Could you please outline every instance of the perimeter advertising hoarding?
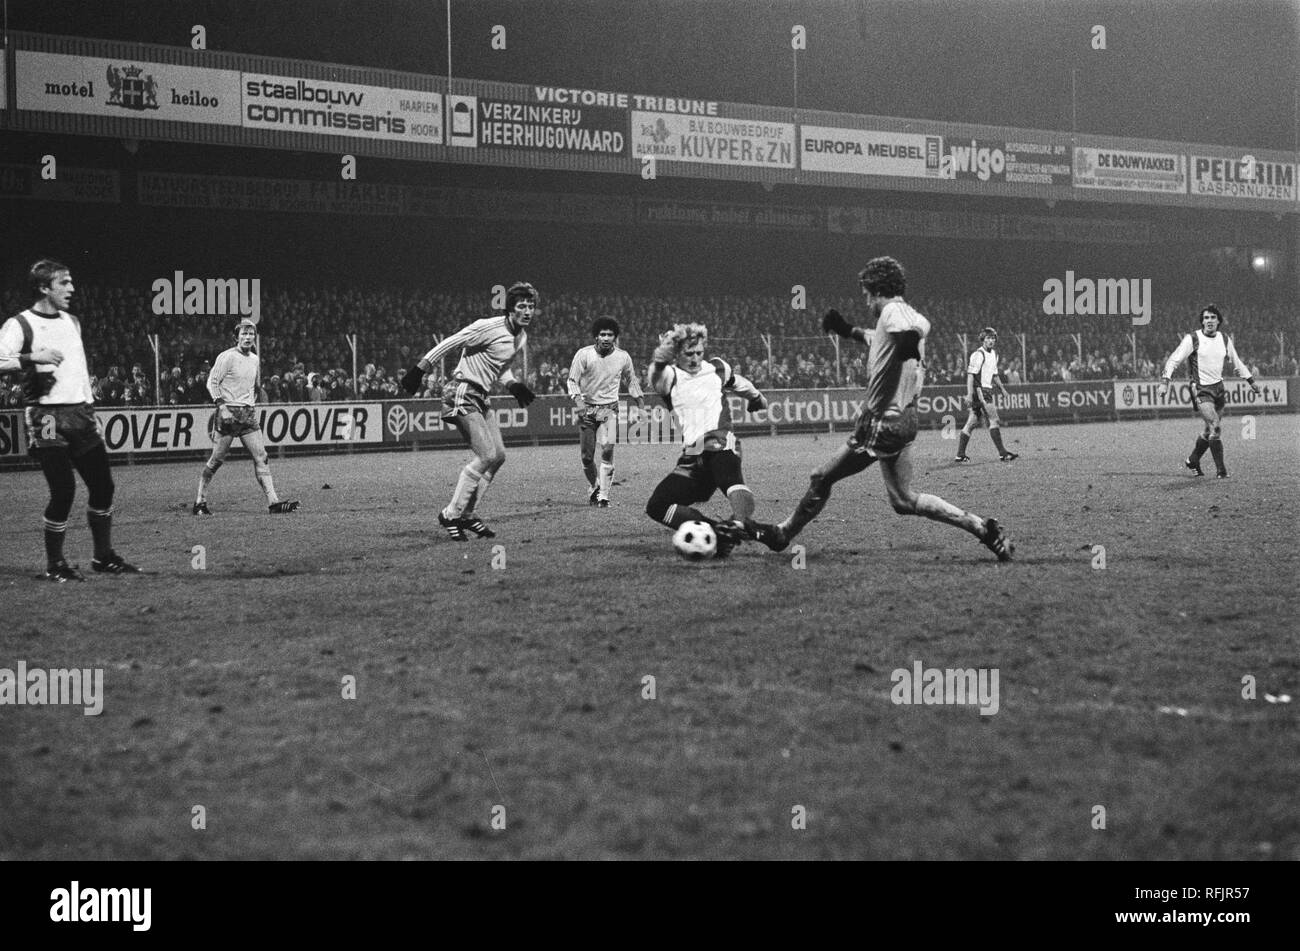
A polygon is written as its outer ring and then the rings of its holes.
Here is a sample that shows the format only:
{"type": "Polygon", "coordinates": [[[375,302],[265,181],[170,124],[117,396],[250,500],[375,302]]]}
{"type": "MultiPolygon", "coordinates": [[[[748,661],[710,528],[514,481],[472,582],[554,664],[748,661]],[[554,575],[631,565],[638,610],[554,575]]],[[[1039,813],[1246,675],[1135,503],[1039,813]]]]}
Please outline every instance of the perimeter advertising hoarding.
{"type": "Polygon", "coordinates": [[[1296,164],[1259,159],[1248,154],[1232,158],[1215,157],[1192,154],[1191,159],[1192,166],[1191,185],[1192,194],[1256,200],[1293,201],[1297,198],[1296,164]]]}
{"type": "Polygon", "coordinates": [[[633,156],[637,158],[652,157],[659,161],[687,162],[732,166],[794,169],[795,165],[795,129],[794,124],[716,116],[685,115],[674,113],[633,111],[631,120],[633,156]]]}
{"type": "MultiPolygon", "coordinates": [[[[109,453],[158,453],[209,450],[214,440],[216,409],[212,406],[172,406],[153,408],[105,408],[96,410],[96,417],[109,453]]],[[[317,446],[379,443],[383,441],[381,403],[318,403],[258,406],[257,412],[267,446],[317,446]]],[[[0,457],[20,456],[26,453],[26,435],[23,431],[22,410],[0,411],[0,457]]]]}
{"type": "MultiPolygon", "coordinates": [[[[1161,395],[1162,384],[1158,382],[1135,381],[1113,381],[1115,407],[1119,411],[1150,411],[1154,409],[1183,408],[1190,413],[1195,413],[1190,383],[1185,380],[1175,380],[1165,395],[1161,395]]],[[[1225,391],[1229,407],[1236,409],[1279,409],[1289,406],[1289,389],[1287,379],[1255,380],[1262,390],[1257,397],[1245,381],[1240,379],[1224,379],[1225,391]]]]}
{"type": "Polygon", "coordinates": [[[918,178],[943,178],[943,140],[942,136],[869,130],[813,126],[800,126],[801,168],[807,171],[918,178]]]}
{"type": "Polygon", "coordinates": [[[443,98],[440,93],[411,89],[400,89],[289,76],[243,73],[241,81],[243,95],[242,126],[268,130],[396,141],[440,146],[443,141],[443,98]]]}
{"type": "Polygon", "coordinates": [[[115,59],[18,50],[15,54],[16,108],[20,109],[135,118],[240,126],[240,73],[236,71],[151,62],[143,59],[115,59]]]}
{"type": "Polygon", "coordinates": [[[458,95],[449,97],[452,121],[448,143],[453,146],[514,149],[543,153],[559,152],[624,157],[628,156],[627,129],[627,111],[604,107],[531,103],[458,95]]]}
{"type": "Polygon", "coordinates": [[[1116,148],[1097,148],[1079,147],[1074,150],[1074,168],[1073,185],[1078,188],[1185,194],[1187,190],[1187,157],[1181,154],[1134,151],[1116,148]]]}

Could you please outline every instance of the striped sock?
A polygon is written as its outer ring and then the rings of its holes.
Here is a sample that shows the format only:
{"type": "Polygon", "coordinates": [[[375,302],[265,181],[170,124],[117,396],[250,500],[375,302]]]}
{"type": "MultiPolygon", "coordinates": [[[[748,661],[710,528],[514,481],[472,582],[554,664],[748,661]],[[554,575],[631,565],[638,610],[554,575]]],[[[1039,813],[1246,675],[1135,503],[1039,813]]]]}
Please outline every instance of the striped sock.
{"type": "Polygon", "coordinates": [[[66,533],[67,522],[54,522],[47,518],[44,521],[44,539],[47,558],[47,565],[52,568],[56,564],[64,559],[64,541],[66,533]]]}

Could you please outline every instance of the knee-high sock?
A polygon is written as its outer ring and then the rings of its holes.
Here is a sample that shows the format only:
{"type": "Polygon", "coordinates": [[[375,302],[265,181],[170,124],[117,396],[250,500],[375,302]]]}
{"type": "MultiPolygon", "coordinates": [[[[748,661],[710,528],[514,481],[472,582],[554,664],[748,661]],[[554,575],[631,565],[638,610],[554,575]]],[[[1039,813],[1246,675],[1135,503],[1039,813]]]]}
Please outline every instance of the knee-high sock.
{"type": "Polygon", "coordinates": [[[708,517],[690,505],[682,504],[672,504],[668,509],[662,521],[668,527],[674,530],[684,523],[690,521],[701,521],[711,525],[717,525],[717,520],[708,517]]]}
{"type": "Polygon", "coordinates": [[[255,476],[259,485],[262,489],[269,504],[274,504],[279,501],[273,482],[270,470],[269,464],[259,465],[255,464],[255,476]]]}
{"type": "Polygon", "coordinates": [[[612,478],[614,467],[612,463],[602,461],[599,466],[598,485],[601,496],[608,497],[612,482],[612,478]]]}
{"type": "Polygon", "coordinates": [[[47,517],[44,521],[44,538],[48,567],[52,567],[64,558],[64,541],[66,533],[67,522],[53,522],[47,517]]]}
{"type": "Polygon", "coordinates": [[[970,437],[970,433],[963,429],[959,435],[959,443],[957,451],[958,456],[965,456],[970,437]]]}
{"type": "Polygon", "coordinates": [[[112,518],[112,509],[98,510],[88,507],[87,514],[88,523],[92,534],[95,559],[105,558],[112,550],[111,536],[112,518]]]}
{"type": "Polygon", "coordinates": [[[1224,456],[1222,442],[1221,438],[1215,437],[1208,441],[1209,448],[1216,466],[1217,472],[1222,473],[1226,471],[1224,461],[1224,456]]]}
{"type": "Polygon", "coordinates": [[[1210,442],[1203,436],[1198,436],[1193,450],[1188,460],[1195,464],[1199,464],[1200,459],[1202,458],[1206,450],[1210,448],[1210,442]]]}
{"type": "Polygon", "coordinates": [[[494,476],[493,472],[486,472],[481,475],[477,484],[471,492],[462,514],[467,515],[471,514],[475,509],[476,505],[482,500],[491,484],[494,476]]]}
{"type": "Polygon", "coordinates": [[[442,514],[449,518],[458,518],[464,513],[473,493],[484,475],[470,463],[464,466],[459,474],[452,498],[442,514]]]}
{"type": "Polygon", "coordinates": [[[726,494],[732,508],[733,517],[743,522],[752,517],[755,507],[755,501],[752,491],[744,484],[731,487],[726,494]]]}
{"type": "Polygon", "coordinates": [[[989,429],[991,438],[1000,454],[1007,454],[1001,438],[1000,427],[994,426],[989,429]]]}
{"type": "Polygon", "coordinates": [[[966,512],[937,496],[923,493],[917,496],[915,513],[929,519],[960,527],[977,536],[982,533],[984,524],[981,518],[971,513],[966,512]]]}

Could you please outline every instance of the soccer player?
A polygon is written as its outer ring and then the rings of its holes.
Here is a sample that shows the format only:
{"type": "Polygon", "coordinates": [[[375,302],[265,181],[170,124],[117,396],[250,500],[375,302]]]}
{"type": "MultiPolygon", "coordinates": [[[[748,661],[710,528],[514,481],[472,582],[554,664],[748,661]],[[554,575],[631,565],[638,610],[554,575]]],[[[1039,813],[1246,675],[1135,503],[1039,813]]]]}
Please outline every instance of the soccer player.
{"type": "Polygon", "coordinates": [[[704,359],[708,330],[702,323],[680,324],[662,334],[648,371],[649,385],[664,398],[682,432],[683,451],[674,470],[658,484],[646,506],[646,514],[672,530],[693,519],[713,525],[717,538],[716,557],[725,558],[745,537],[775,545],[775,527],[754,521],[755,500],[742,475],[740,445],[733,432],[727,394],[733,392],[746,399],[749,412],[767,408],[766,399],[752,383],[732,370],[731,366],[718,357],[704,359]],[[724,491],[732,508],[732,520],[722,521],[707,517],[692,506],[708,500],[718,490],[724,491]]]}
{"type": "Polygon", "coordinates": [[[44,538],[48,568],[42,577],[53,582],[84,581],[83,575],[64,558],[64,538],[76,488],[74,471],[80,474],[88,490],[87,516],[95,550],[90,566],[96,573],[135,574],[141,570],[125,561],[112,547],[112,507],[115,489],[106,448],[94,411],[89,372],[78,319],[65,310],[75,290],[68,266],[53,260],[43,259],[34,263],[27,272],[30,286],[37,299],[30,308],[7,320],[0,329],[0,371],[22,370],[25,420],[30,454],[38,460],[50,491],[44,514],[44,538]]]}
{"type": "Polygon", "coordinates": [[[1204,431],[1197,439],[1192,452],[1183,465],[1197,476],[1203,476],[1200,461],[1208,447],[1216,464],[1216,478],[1228,478],[1220,432],[1222,414],[1227,400],[1223,379],[1224,360],[1231,359],[1238,376],[1246,380],[1254,394],[1261,393],[1244,361],[1238,356],[1231,338],[1221,330],[1223,322],[1222,313],[1216,305],[1211,304],[1203,308],[1199,318],[1201,328],[1186,335],[1168,359],[1162,377],[1161,398],[1167,394],[1173,373],[1184,360],[1188,361],[1193,398],[1197,411],[1204,423],[1204,431]]]}
{"type": "Polygon", "coordinates": [[[834,484],[879,462],[888,497],[897,514],[919,515],[964,529],[976,537],[1002,561],[1010,561],[1015,548],[997,521],[963,511],[935,495],[917,493],[911,486],[910,446],[918,431],[917,402],[923,383],[926,339],[931,323],[904,300],[906,285],[903,267],[890,256],[871,259],[858,277],[871,314],[878,319],[873,331],[851,326],[837,311],[829,311],[822,321],[823,331],[869,343],[867,396],[852,435],[841,449],[811,476],[811,485],[792,514],[778,525],[773,550],[782,551],[799,532],[823,510],[834,484]]]}
{"type": "Polygon", "coordinates": [[[997,333],[993,327],[986,327],[981,332],[982,346],[970,355],[966,378],[967,400],[970,407],[967,420],[961,431],[955,462],[964,463],[971,461],[965,453],[970,437],[983,418],[987,418],[991,438],[999,453],[1000,461],[1008,462],[1018,458],[1018,454],[1008,451],[1002,443],[999,417],[993,399],[993,384],[997,385],[1005,397],[1010,397],[998,368],[998,359],[995,349],[997,333]]]}
{"type": "Polygon", "coordinates": [[[644,412],[643,395],[628,353],[617,346],[620,329],[617,319],[603,315],[594,321],[591,328],[596,343],[578,350],[571,364],[567,387],[579,413],[580,456],[589,487],[589,504],[608,508],[614,469],[614,456],[620,387],[624,385],[635,403],[639,414],[644,412]],[[601,460],[598,472],[595,461],[595,450],[599,446],[601,460]]]}
{"type": "Polygon", "coordinates": [[[215,359],[207,379],[207,391],[218,407],[217,440],[210,457],[201,471],[196,500],[192,509],[193,515],[212,515],[206,500],[207,490],[214,475],[221,466],[235,438],[239,439],[252,457],[255,478],[265,494],[270,514],[285,514],[294,512],[300,507],[297,500],[279,500],[269,468],[269,457],[256,416],[255,405],[260,384],[260,358],[254,350],[257,332],[256,325],[250,320],[243,320],[236,327],[237,345],[223,352],[215,359]]]}
{"type": "Polygon", "coordinates": [[[454,541],[467,542],[468,532],[489,539],[497,535],[474,512],[505,460],[505,450],[498,423],[488,404],[488,392],[499,379],[521,407],[527,407],[536,397],[524,383],[517,380],[508,366],[517,352],[526,345],[527,332],[539,303],[539,293],[531,283],[517,282],[507,289],[505,313],[472,322],[428,351],[402,378],[402,387],[410,394],[418,393],[425,374],[434,368],[443,355],[459,347],[460,357],[454,372],[443,388],[443,419],[455,425],[473,456],[461,470],[450,503],[439,513],[438,521],[454,541]]]}

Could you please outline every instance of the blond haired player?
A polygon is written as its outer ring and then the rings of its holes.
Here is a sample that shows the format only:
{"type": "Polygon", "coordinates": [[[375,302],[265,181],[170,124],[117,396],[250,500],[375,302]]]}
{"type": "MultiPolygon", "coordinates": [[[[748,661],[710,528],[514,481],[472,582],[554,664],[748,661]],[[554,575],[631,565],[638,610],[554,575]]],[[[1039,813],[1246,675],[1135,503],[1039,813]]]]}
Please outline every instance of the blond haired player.
{"type": "Polygon", "coordinates": [[[589,487],[589,504],[608,508],[614,469],[614,455],[620,388],[625,387],[636,404],[639,413],[644,411],[643,395],[628,352],[616,346],[621,329],[614,317],[601,316],[590,327],[596,343],[578,350],[572,362],[567,383],[568,391],[579,413],[580,456],[589,487]],[[597,471],[594,456],[598,445],[602,457],[597,471]]]}
{"type": "Polygon", "coordinates": [[[443,419],[455,425],[473,455],[460,472],[449,504],[438,514],[438,522],[455,542],[467,542],[469,531],[480,537],[491,538],[497,535],[474,512],[506,458],[500,428],[488,404],[488,392],[499,379],[522,408],[530,405],[536,397],[524,383],[516,380],[508,365],[527,342],[526,328],[530,326],[540,298],[535,286],[519,281],[507,289],[505,313],[476,321],[449,336],[429,351],[403,376],[402,385],[409,394],[418,393],[425,374],[434,368],[443,355],[459,348],[460,356],[454,372],[443,388],[443,419]]]}
{"type": "Polygon", "coordinates": [[[252,457],[255,477],[265,496],[270,514],[286,514],[298,510],[299,502],[295,500],[282,501],[278,497],[270,471],[269,458],[257,419],[255,408],[260,380],[260,358],[255,351],[257,328],[251,320],[243,320],[236,327],[237,345],[223,352],[214,361],[207,380],[208,391],[217,406],[216,441],[210,457],[201,471],[196,500],[192,508],[193,515],[212,515],[205,498],[211,480],[224,461],[235,439],[239,439],[252,457]]]}
{"type": "Polygon", "coordinates": [[[742,475],[740,444],[733,431],[728,396],[730,392],[746,399],[750,413],[766,408],[766,398],[749,380],[735,373],[729,364],[718,357],[704,358],[708,334],[705,324],[678,324],[661,336],[648,371],[649,383],[672,411],[683,438],[682,452],[673,471],[658,484],[646,506],[646,515],[673,530],[688,521],[703,521],[713,526],[717,537],[717,557],[724,558],[746,537],[773,546],[776,527],[754,521],[755,500],[742,475]],[[694,505],[708,500],[718,489],[725,493],[732,510],[731,520],[716,520],[703,515],[694,505]]]}

